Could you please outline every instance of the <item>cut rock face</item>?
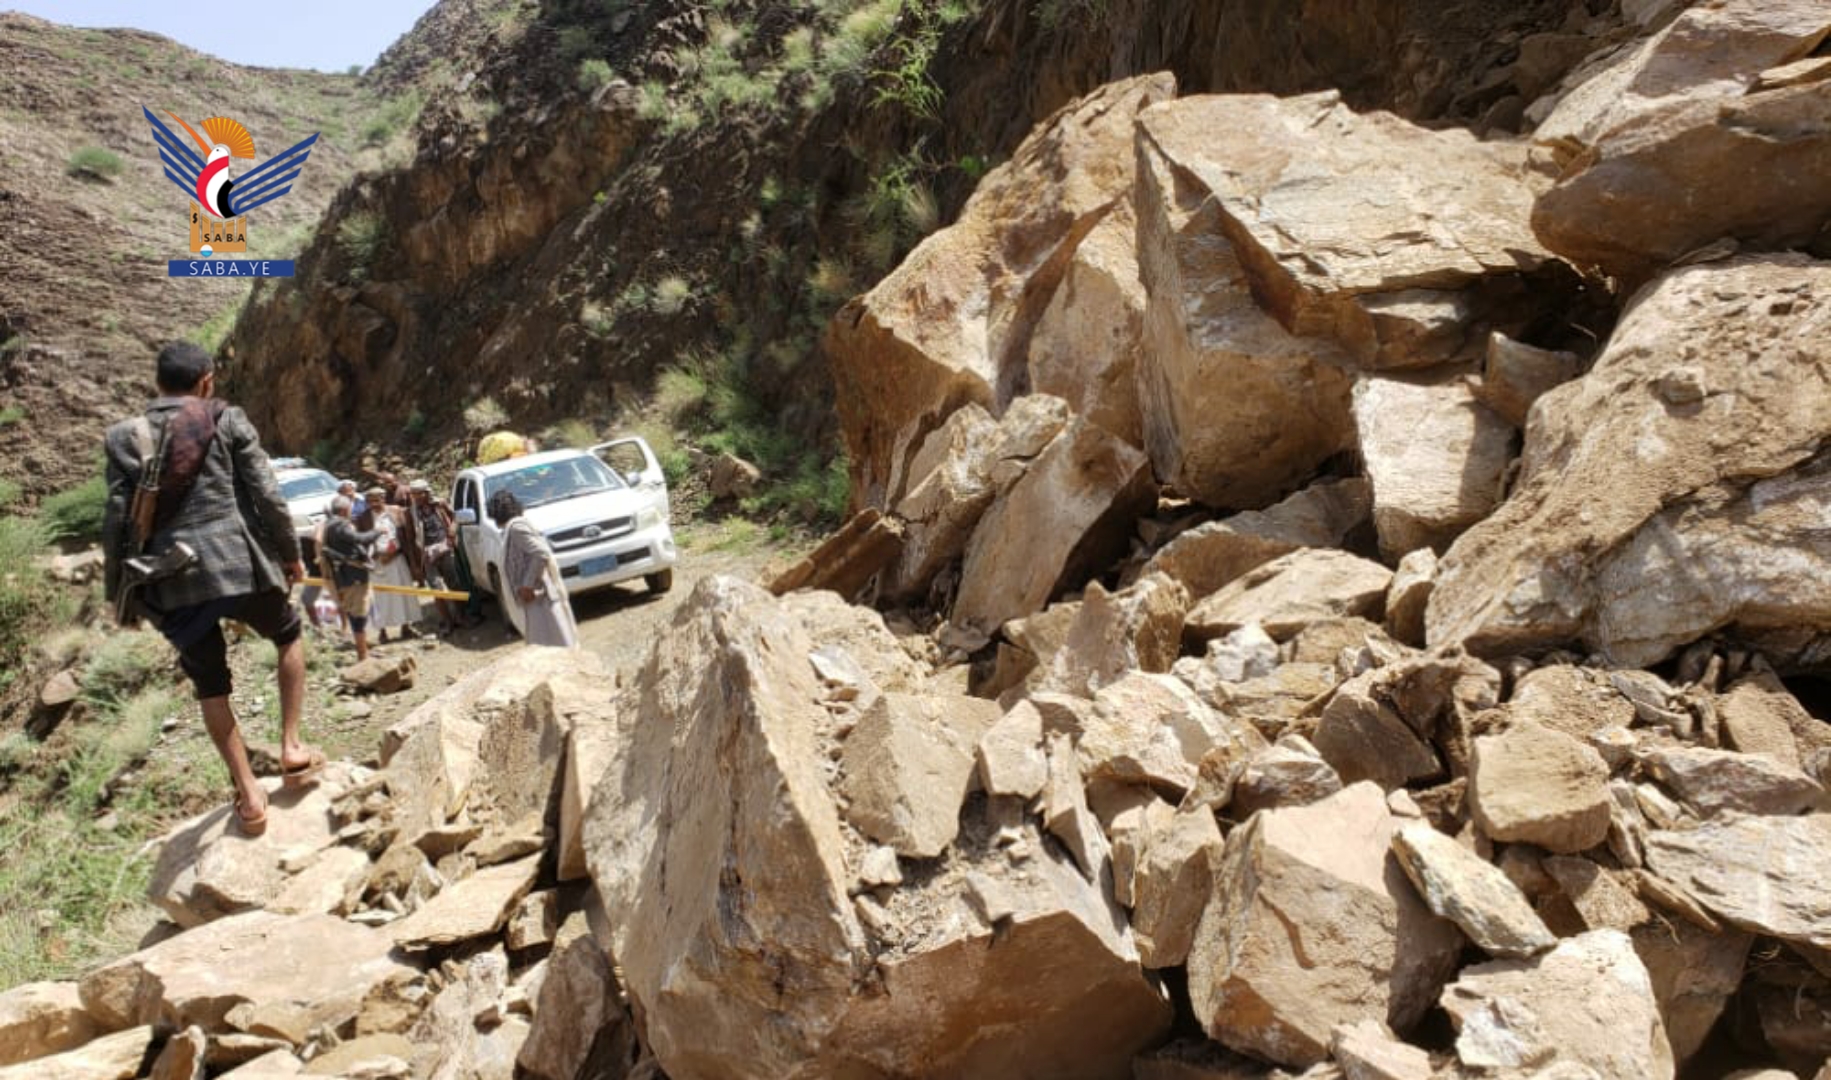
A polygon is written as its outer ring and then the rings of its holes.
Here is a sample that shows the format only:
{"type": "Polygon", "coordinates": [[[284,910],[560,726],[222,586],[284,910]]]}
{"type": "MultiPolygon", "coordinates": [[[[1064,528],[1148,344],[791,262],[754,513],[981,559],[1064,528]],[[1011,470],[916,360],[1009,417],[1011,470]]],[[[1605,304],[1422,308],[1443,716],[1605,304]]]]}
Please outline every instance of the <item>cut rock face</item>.
{"type": "Polygon", "coordinates": [[[1455,1049],[1463,1066],[1486,1074],[1523,1075],[1529,1070],[1560,1063],[1589,1067],[1598,1076],[1672,1080],[1675,1065],[1647,971],[1624,933],[1597,930],[1562,942],[1554,950],[1533,961],[1498,961],[1468,967],[1444,993],[1442,1003],[1459,1030],[1455,1049]]]}
{"type": "Polygon", "coordinates": [[[1541,397],[1528,426],[1518,483],[1507,502],[1460,538],[1443,559],[1426,620],[1430,644],[1462,642],[1475,652],[1500,653],[1577,642],[1624,667],[1648,666],[1711,631],[1732,625],[1753,638],[1831,628],[1831,546],[1820,529],[1824,499],[1831,498],[1831,465],[1822,449],[1823,417],[1831,413],[1831,376],[1824,361],[1831,346],[1831,265],[1785,254],[1677,269],[1637,296],[1590,373],[1541,397]]]}
{"type": "Polygon", "coordinates": [[[1137,222],[1128,193],[1080,242],[1058,289],[1034,332],[1029,355],[1030,386],[1036,391],[1067,399],[1074,412],[1135,446],[1142,443],[1136,373],[1143,345],[1143,322],[1147,299],[1139,274],[1136,240],[1137,222]]]}
{"type": "Polygon", "coordinates": [[[1360,453],[1372,484],[1374,521],[1382,552],[1394,561],[1419,548],[1444,549],[1466,528],[1487,516],[1501,501],[1502,479],[1513,453],[1513,428],[1479,402],[1462,380],[1433,384],[1372,377],[1356,385],[1353,409],[1360,453]]]}
{"type": "Polygon", "coordinates": [[[853,496],[865,506],[893,506],[903,493],[891,487],[898,459],[956,408],[972,401],[1000,414],[1026,376],[1031,339],[1081,240],[1111,214],[1114,201],[1133,187],[1132,122],[1142,108],[1175,95],[1174,77],[1159,73],[1109,85],[1065,107],[1038,127],[1007,162],[987,175],[952,226],[928,238],[872,291],[844,308],[829,329],[825,348],[832,361],[841,424],[853,466],[853,496]]]}
{"type": "Polygon", "coordinates": [[[1378,786],[1362,782],[1314,805],[1260,813],[1228,836],[1225,856],[1217,873],[1218,891],[1198,926],[1188,965],[1191,1000],[1209,1035],[1232,1047],[1289,1066],[1307,1066],[1327,1059],[1332,1032],[1340,1025],[1373,1019],[1403,1033],[1424,1014],[1451,973],[1463,939],[1453,925],[1433,915],[1418,898],[1389,848],[1397,825],[1378,786]]]}

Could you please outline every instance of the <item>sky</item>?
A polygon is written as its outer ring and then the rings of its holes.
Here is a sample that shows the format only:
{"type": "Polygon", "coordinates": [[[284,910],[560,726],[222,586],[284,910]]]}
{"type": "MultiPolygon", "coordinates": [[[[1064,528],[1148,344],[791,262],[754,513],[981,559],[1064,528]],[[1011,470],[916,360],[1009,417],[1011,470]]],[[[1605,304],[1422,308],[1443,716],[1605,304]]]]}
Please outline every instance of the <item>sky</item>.
{"type": "Polygon", "coordinates": [[[242,65],[305,68],[341,73],[353,65],[368,66],[433,5],[435,0],[285,0],[275,3],[199,4],[191,0],[0,0],[0,9],[18,10],[66,25],[101,28],[130,27],[158,33],[198,50],[242,65]]]}

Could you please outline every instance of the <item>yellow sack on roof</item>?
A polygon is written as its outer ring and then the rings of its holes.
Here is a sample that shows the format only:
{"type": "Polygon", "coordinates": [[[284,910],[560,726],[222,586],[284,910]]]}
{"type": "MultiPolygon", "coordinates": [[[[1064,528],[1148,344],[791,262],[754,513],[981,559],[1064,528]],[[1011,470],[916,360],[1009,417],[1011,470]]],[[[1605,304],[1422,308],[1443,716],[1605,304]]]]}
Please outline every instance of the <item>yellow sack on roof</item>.
{"type": "Polygon", "coordinates": [[[524,454],[528,452],[527,442],[524,437],[516,433],[503,431],[493,433],[484,437],[478,447],[477,461],[478,465],[486,465],[524,454]]]}

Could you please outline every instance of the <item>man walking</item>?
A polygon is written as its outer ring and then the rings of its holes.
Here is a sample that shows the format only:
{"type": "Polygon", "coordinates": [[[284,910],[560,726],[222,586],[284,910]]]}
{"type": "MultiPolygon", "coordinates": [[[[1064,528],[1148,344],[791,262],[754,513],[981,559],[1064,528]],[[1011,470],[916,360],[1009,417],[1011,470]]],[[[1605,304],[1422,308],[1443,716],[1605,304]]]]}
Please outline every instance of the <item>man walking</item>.
{"type": "Polygon", "coordinates": [[[242,832],[253,837],[266,829],[267,802],[249,763],[230,700],[231,677],[220,619],[236,619],[276,645],[282,726],[281,767],[288,782],[308,777],[324,764],[323,755],[300,742],[305,667],[300,619],[289,598],[289,587],[304,576],[297,536],[255,429],[241,409],[214,400],[214,362],[208,353],[192,343],[168,344],[157,356],[156,379],[159,395],[141,416],[113,424],[105,438],[108,497],[104,524],[105,588],[112,601],[129,585],[123,564],[127,557],[195,554],[186,567],[137,587],[134,605],[179,652],[180,666],[194,686],[207,731],[228,768],[235,790],[234,813],[242,832]],[[149,532],[139,532],[145,518],[129,519],[136,492],[152,467],[159,482],[149,532]]]}

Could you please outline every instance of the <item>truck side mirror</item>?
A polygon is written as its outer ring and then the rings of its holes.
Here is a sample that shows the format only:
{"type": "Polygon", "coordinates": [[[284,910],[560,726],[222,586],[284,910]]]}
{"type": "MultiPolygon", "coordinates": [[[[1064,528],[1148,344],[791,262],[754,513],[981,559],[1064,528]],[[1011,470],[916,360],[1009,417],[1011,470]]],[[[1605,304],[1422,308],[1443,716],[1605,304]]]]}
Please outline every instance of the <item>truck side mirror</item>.
{"type": "Polygon", "coordinates": [[[469,507],[458,509],[455,513],[455,520],[458,525],[477,525],[478,517],[475,510],[469,507]]]}

